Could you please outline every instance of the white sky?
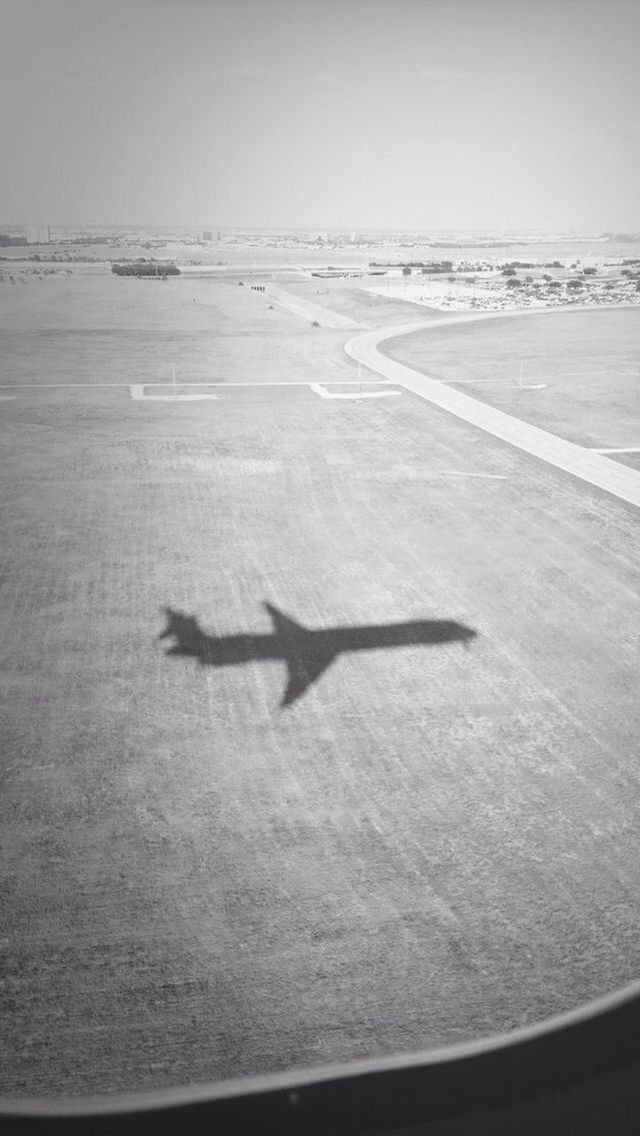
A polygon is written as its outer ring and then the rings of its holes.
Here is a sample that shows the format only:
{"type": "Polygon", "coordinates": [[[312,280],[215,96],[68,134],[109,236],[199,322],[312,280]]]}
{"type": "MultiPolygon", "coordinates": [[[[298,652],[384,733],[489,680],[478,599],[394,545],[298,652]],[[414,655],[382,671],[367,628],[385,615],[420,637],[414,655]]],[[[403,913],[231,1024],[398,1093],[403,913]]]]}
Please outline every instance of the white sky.
{"type": "Polygon", "coordinates": [[[616,0],[309,0],[76,0],[0,0],[0,222],[161,224],[322,228],[545,228],[640,229],[640,2],[616,0]]]}

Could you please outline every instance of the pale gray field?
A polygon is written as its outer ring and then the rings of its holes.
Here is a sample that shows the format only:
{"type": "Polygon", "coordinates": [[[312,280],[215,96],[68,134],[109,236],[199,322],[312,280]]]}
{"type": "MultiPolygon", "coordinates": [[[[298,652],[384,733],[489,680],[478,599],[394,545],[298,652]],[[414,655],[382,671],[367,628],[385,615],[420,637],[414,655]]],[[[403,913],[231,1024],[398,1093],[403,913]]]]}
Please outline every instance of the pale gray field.
{"type": "MultiPolygon", "coordinates": [[[[12,290],[0,316],[7,401],[0,404],[4,476],[2,506],[2,890],[0,1087],[5,1094],[61,1094],[172,1085],[419,1049],[508,1029],[577,1005],[637,977],[640,955],[637,741],[639,734],[640,539],[637,512],[406,394],[365,401],[323,400],[306,386],[232,387],[233,382],[355,382],[357,370],[341,351],[348,332],[315,327],[234,284],[177,280],[164,283],[99,279],[43,282],[12,290]],[[264,601],[311,628],[376,626],[381,647],[340,656],[292,705],[281,709],[285,663],[247,658],[244,666],[201,665],[197,653],[167,656],[165,605],[194,618],[206,636],[269,635],[273,629],[264,601]],[[228,382],[216,401],[158,403],[132,400],[127,383],[166,382],[173,362],[181,378],[228,382]],[[452,620],[477,632],[471,643],[426,641],[392,650],[386,624],[452,620]],[[90,385],[42,389],[46,381],[90,385]]],[[[364,324],[361,300],[343,291],[340,310],[364,324]]]]}

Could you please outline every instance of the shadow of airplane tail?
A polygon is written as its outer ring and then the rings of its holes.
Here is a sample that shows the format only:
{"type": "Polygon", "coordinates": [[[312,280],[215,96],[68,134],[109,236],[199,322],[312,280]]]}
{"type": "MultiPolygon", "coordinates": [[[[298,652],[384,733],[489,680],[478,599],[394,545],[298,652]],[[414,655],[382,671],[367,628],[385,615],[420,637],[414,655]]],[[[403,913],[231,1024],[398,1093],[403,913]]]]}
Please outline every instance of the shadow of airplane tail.
{"type": "Polygon", "coordinates": [[[175,637],[176,641],[165,653],[170,656],[187,656],[195,658],[203,665],[215,662],[208,655],[212,637],[206,635],[199,626],[196,617],[187,615],[166,607],[162,609],[167,619],[167,625],[157,638],[161,640],[170,637],[175,637]]]}

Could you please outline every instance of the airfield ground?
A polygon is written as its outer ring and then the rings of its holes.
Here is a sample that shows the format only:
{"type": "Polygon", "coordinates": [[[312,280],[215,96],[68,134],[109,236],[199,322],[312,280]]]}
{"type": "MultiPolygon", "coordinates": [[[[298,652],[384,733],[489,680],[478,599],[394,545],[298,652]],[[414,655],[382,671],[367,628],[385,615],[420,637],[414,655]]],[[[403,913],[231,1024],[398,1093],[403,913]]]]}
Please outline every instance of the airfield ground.
{"type": "MultiPolygon", "coordinates": [[[[586,311],[554,310],[526,316],[506,316],[477,323],[454,323],[386,342],[382,352],[519,418],[583,446],[640,449],[640,401],[637,394],[640,375],[640,307],[593,309],[586,311]]],[[[634,461],[633,455],[617,454],[613,460],[634,461]]]]}
{"type": "MultiPolygon", "coordinates": [[[[8,289],[0,316],[4,363],[0,422],[5,474],[2,504],[2,880],[0,1088],[4,1093],[64,1094],[171,1085],[413,1050],[494,1033],[573,1007],[637,977],[640,961],[639,774],[640,534],[637,511],[403,392],[361,400],[323,398],[308,383],[342,394],[381,392],[342,352],[351,331],[314,326],[255,291],[222,281],[138,281],[95,276],[8,289]],[[453,642],[343,655],[292,707],[280,708],[286,668],[274,661],[217,669],[165,654],[163,606],[195,616],[209,635],[271,631],[265,600],[310,627],[454,619],[478,632],[468,648],[453,642]],[[187,401],[188,382],[220,383],[202,401],[187,401]],[[173,363],[179,397],[162,402],[147,396],[166,392],[173,363]]],[[[503,346],[556,361],[559,347],[543,348],[548,323],[532,319],[433,333],[439,374],[469,376],[496,374],[503,346]]],[[[594,446],[618,437],[605,405],[606,438],[595,437],[592,415],[580,425],[581,374],[596,382],[585,332],[566,331],[575,386],[562,374],[562,419],[594,446]]],[[[364,327],[398,323],[398,301],[352,299],[343,287],[334,307],[364,327]]],[[[637,314],[605,336],[599,373],[624,369],[616,343],[637,351],[637,314]]],[[[433,374],[430,339],[410,345],[411,358],[433,374]]],[[[565,313],[548,317],[557,335],[565,313]]]]}

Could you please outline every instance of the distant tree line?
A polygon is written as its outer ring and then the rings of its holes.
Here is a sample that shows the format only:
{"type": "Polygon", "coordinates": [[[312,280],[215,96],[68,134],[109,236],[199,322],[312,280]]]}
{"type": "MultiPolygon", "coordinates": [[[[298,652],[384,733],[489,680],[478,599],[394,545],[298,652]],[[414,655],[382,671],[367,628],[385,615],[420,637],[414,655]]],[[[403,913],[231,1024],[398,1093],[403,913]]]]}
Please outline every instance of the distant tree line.
{"type": "MultiPolygon", "coordinates": [[[[392,268],[392,267],[412,270],[413,269],[420,269],[423,274],[432,273],[444,273],[451,272],[453,266],[453,262],[449,260],[434,260],[427,262],[422,261],[402,262],[376,262],[374,261],[369,263],[369,268],[392,268]]],[[[405,276],[411,274],[410,270],[405,276]]]]}
{"type": "Polygon", "coordinates": [[[27,245],[28,242],[26,237],[22,236],[14,236],[4,233],[0,233],[0,247],[5,247],[22,246],[27,245]]]}
{"type": "Polygon", "coordinates": [[[148,261],[139,260],[123,264],[112,264],[112,272],[117,275],[122,276],[153,277],[163,277],[179,275],[180,271],[176,265],[172,263],[160,263],[152,260],[148,261]]]}
{"type": "Polygon", "coordinates": [[[561,261],[557,260],[550,262],[546,262],[540,266],[537,262],[526,262],[515,260],[507,262],[504,266],[503,271],[504,273],[508,269],[527,269],[541,267],[563,268],[561,261]]]}
{"type": "Polygon", "coordinates": [[[429,273],[442,274],[450,273],[453,268],[453,262],[449,260],[437,261],[429,262],[427,266],[422,267],[422,273],[425,274],[429,273]]]}

